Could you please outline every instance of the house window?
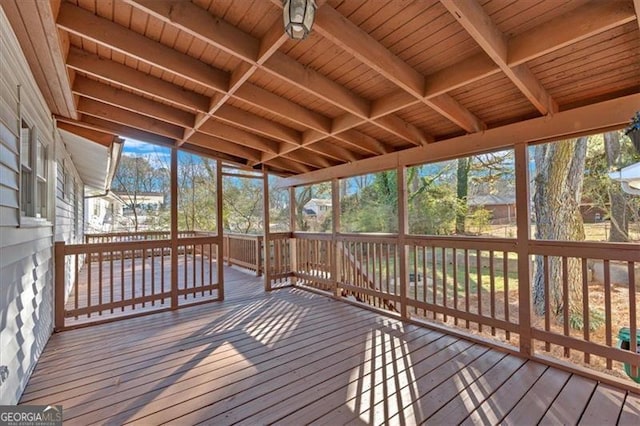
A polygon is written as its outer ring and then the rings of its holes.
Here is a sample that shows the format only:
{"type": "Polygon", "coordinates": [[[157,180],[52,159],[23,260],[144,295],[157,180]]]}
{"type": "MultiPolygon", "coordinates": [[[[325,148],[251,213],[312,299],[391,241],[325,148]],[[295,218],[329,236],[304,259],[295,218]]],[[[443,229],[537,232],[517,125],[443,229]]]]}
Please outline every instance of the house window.
{"type": "Polygon", "coordinates": [[[27,217],[44,218],[47,214],[47,148],[37,137],[35,130],[23,120],[21,124],[21,209],[22,215],[27,217]]]}

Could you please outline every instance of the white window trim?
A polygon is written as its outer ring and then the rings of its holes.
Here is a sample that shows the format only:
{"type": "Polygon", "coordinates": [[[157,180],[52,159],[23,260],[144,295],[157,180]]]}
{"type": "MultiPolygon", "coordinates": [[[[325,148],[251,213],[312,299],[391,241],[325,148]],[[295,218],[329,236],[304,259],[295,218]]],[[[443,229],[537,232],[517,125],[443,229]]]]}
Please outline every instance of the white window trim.
{"type": "Polygon", "coordinates": [[[19,226],[26,228],[34,227],[53,226],[49,217],[50,213],[50,200],[49,187],[51,179],[50,173],[49,148],[47,144],[41,141],[38,134],[37,128],[28,121],[23,118],[20,121],[20,177],[19,198],[20,202],[19,207],[19,226]],[[30,186],[31,202],[27,207],[23,206],[23,185],[22,174],[25,166],[22,165],[22,153],[23,123],[29,130],[29,138],[30,164],[29,171],[31,175],[28,184],[30,186]],[[39,144],[42,144],[44,148],[44,178],[38,177],[38,152],[39,144]],[[45,185],[45,195],[40,194],[38,182],[44,179],[45,185]],[[43,196],[45,201],[43,206],[40,202],[43,196]],[[45,217],[40,217],[44,213],[45,217]]]}

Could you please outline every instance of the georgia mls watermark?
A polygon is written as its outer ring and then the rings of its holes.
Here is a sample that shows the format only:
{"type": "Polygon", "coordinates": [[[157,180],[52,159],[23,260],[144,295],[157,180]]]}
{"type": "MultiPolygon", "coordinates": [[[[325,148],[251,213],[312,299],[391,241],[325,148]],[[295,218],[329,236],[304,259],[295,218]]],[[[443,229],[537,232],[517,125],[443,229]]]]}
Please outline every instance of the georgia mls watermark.
{"type": "Polygon", "coordinates": [[[63,422],[63,413],[61,405],[51,405],[47,406],[33,405],[10,406],[2,405],[0,408],[0,426],[62,426],[63,422]]]}

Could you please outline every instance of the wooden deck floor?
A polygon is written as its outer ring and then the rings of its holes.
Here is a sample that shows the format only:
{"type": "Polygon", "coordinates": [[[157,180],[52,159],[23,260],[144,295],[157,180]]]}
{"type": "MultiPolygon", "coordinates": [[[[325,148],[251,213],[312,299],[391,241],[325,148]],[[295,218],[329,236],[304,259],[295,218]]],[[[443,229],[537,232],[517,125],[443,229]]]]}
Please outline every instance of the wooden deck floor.
{"type": "Polygon", "coordinates": [[[21,400],[26,404],[63,404],[65,424],[199,424],[329,424],[494,424],[636,424],[640,415],[640,398],[605,385],[437,332],[411,325],[299,289],[289,288],[188,308],[55,334],[50,340],[21,400]]]}

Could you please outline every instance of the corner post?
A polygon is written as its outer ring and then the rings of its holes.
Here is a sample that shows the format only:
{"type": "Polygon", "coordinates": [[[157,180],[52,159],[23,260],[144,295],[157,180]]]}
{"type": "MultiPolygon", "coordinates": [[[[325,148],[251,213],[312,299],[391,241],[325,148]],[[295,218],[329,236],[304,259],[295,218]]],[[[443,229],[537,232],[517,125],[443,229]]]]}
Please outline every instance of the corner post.
{"type": "Polygon", "coordinates": [[[515,145],[514,149],[516,182],[517,230],[517,237],[519,310],[520,352],[523,356],[529,357],[533,356],[531,313],[531,283],[529,251],[530,227],[529,219],[530,215],[529,206],[529,176],[528,145],[523,142],[515,145]]]}
{"type": "Polygon", "coordinates": [[[334,289],[334,295],[337,299],[341,297],[341,289],[339,283],[340,281],[338,275],[339,271],[338,264],[340,258],[339,253],[337,236],[340,231],[340,214],[341,210],[340,199],[340,193],[339,180],[335,178],[331,180],[332,188],[332,238],[330,243],[333,256],[331,260],[331,267],[330,271],[334,289]]]}
{"type": "Polygon", "coordinates": [[[296,227],[296,214],[295,191],[294,187],[289,187],[290,207],[290,221],[289,228],[291,237],[290,240],[290,263],[292,275],[290,279],[293,286],[297,285],[298,254],[297,249],[297,241],[295,237],[296,227]]]}
{"type": "Polygon", "coordinates": [[[178,308],[178,233],[178,211],[177,207],[178,199],[178,152],[175,146],[171,148],[170,192],[171,204],[170,208],[171,222],[171,276],[171,309],[174,310],[178,308]]]}
{"type": "Polygon", "coordinates": [[[408,273],[409,272],[407,250],[405,239],[408,232],[407,186],[406,183],[406,168],[400,164],[397,168],[398,217],[398,237],[397,241],[399,253],[400,271],[400,311],[402,319],[408,319],[407,294],[408,273]]]}
{"type": "Polygon", "coordinates": [[[258,277],[262,276],[262,252],[261,254],[262,246],[263,236],[257,236],[256,239],[255,243],[256,263],[256,276],[258,277]]]}
{"type": "Polygon", "coordinates": [[[271,283],[271,269],[270,246],[270,241],[269,237],[270,231],[270,219],[269,208],[270,204],[269,195],[269,189],[268,174],[266,168],[263,168],[263,206],[264,250],[264,274],[263,272],[264,280],[264,288],[267,292],[272,290],[271,283]]]}
{"type": "Polygon", "coordinates": [[[54,248],[55,276],[54,287],[55,285],[55,312],[54,331],[61,331],[65,326],[65,298],[66,294],[65,277],[65,241],[55,242],[54,248]]]}
{"type": "MultiPolygon", "coordinates": [[[[219,159],[216,162],[216,207],[217,211],[216,216],[217,242],[220,260],[216,262],[217,268],[218,300],[224,300],[225,295],[224,282],[224,241],[223,216],[223,186],[222,163],[219,159]]],[[[231,261],[230,256],[228,261],[231,261]]]]}

